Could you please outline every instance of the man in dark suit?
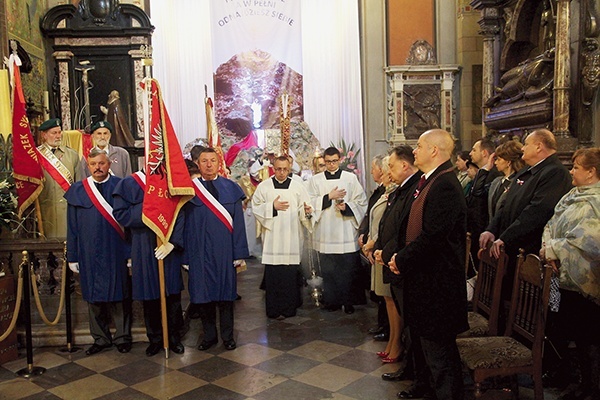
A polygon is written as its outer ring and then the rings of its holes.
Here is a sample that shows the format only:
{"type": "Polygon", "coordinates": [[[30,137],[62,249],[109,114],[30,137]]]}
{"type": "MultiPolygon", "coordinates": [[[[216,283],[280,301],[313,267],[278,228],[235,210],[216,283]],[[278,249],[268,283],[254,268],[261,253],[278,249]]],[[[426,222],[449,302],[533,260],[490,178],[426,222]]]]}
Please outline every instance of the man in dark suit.
{"type": "Polygon", "coordinates": [[[541,239],[544,227],[547,222],[552,216],[557,202],[572,187],[570,174],[560,161],[556,155],[557,147],[555,137],[549,130],[539,129],[532,132],[526,139],[522,149],[523,153],[522,158],[528,166],[515,174],[515,181],[508,191],[504,205],[498,212],[480,237],[480,247],[485,248],[489,242],[493,241],[492,254],[497,257],[500,253],[500,249],[503,245],[508,256],[512,258],[516,257],[519,248],[523,248],[526,253],[537,253],[541,246],[541,239]]]}
{"type": "MultiPolygon", "coordinates": [[[[475,240],[472,241],[471,252],[472,260],[477,260],[477,255],[479,248],[478,237],[485,229],[489,222],[488,197],[490,185],[495,178],[501,175],[499,171],[494,167],[494,156],[495,146],[492,140],[486,137],[475,142],[470,153],[472,162],[476,164],[478,169],[469,191],[466,196],[467,208],[467,229],[475,240]]],[[[475,271],[469,270],[469,276],[473,276],[475,271]]]]}
{"type": "MultiPolygon", "coordinates": [[[[377,201],[385,192],[385,187],[381,185],[382,177],[382,165],[383,155],[377,155],[372,159],[371,166],[371,174],[374,180],[378,185],[368,200],[367,211],[359,227],[358,232],[359,236],[358,241],[359,246],[362,248],[366,242],[365,239],[368,235],[369,231],[369,213],[373,206],[377,201]]],[[[369,329],[369,333],[373,334],[376,341],[387,341],[389,337],[389,322],[384,299],[371,291],[371,300],[378,304],[378,322],[376,327],[369,329]]],[[[370,264],[363,266],[365,270],[370,270],[370,264]]],[[[367,263],[363,260],[363,264],[367,263]]]]}
{"type": "MultiPolygon", "coordinates": [[[[399,185],[395,192],[391,193],[379,227],[379,235],[374,247],[374,257],[378,263],[386,265],[392,256],[400,250],[400,243],[404,243],[403,237],[406,230],[406,224],[416,186],[422,174],[414,165],[413,149],[406,145],[400,145],[391,150],[389,162],[389,168],[392,180],[399,185]]],[[[398,371],[391,373],[384,373],[381,378],[388,381],[399,381],[413,378],[414,365],[412,356],[414,346],[411,345],[407,327],[405,326],[406,337],[405,348],[407,363],[405,368],[401,367],[398,371]]],[[[395,301],[399,314],[403,319],[403,280],[401,275],[396,275],[384,268],[384,283],[391,283],[392,295],[395,301]]]]}
{"type": "MultiPolygon", "coordinates": [[[[432,375],[435,393],[438,399],[463,399],[462,369],[456,342],[457,334],[468,329],[466,290],[464,278],[464,261],[466,234],[466,204],[461,186],[455,174],[450,158],[455,144],[449,132],[439,129],[434,129],[421,134],[415,150],[415,165],[424,173],[414,193],[402,249],[392,256],[388,264],[391,271],[404,276],[404,307],[406,324],[410,327],[412,341],[420,341],[426,363],[432,375]]],[[[404,398],[414,398],[425,395],[417,385],[425,383],[416,381],[411,388],[399,395],[404,398]]]]}

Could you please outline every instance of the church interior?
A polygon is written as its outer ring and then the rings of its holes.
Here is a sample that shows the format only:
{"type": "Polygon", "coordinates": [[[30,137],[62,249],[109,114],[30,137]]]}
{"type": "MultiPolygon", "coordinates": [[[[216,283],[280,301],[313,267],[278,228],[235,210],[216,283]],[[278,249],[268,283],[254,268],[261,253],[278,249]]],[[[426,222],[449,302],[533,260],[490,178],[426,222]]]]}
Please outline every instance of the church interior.
{"type": "MultiPolygon", "coordinates": [[[[193,145],[213,145],[208,133],[213,122],[233,181],[241,180],[254,160],[281,146],[283,127],[286,123],[289,143],[301,176],[310,175],[315,154],[332,145],[344,149],[347,168],[355,173],[368,194],[376,187],[369,174],[370,159],[400,144],[415,146],[421,132],[441,128],[454,136],[456,151],[469,150],[481,137],[524,139],[530,132],[543,127],[555,133],[560,160],[568,167],[576,149],[598,146],[600,139],[600,112],[597,97],[600,74],[599,0],[330,0],[260,1],[60,0],[0,0],[0,54],[4,62],[0,72],[0,335],[13,329],[0,343],[0,399],[388,399],[407,387],[409,382],[384,382],[380,375],[397,370],[397,364],[382,364],[374,354],[385,347],[367,332],[377,321],[377,305],[369,301],[352,314],[325,312],[315,305],[315,297],[307,285],[298,315],[281,321],[265,317],[264,292],[259,289],[264,268],[259,257],[247,260],[248,268],[238,275],[238,299],[235,303],[236,351],[226,351],[220,344],[206,352],[197,351],[202,324],[190,315],[186,290],[181,294],[185,312],[184,354],[145,356],[146,333],[140,304],[133,303],[133,351],[123,355],[114,348],[89,357],[83,349],[93,342],[88,329],[88,311],[77,282],[65,308],[66,237],[40,234],[33,206],[17,219],[13,175],[13,125],[9,57],[18,54],[27,117],[35,142],[40,145],[40,124],[53,117],[62,120],[63,142],[82,156],[91,148],[90,127],[99,120],[110,121],[115,144],[127,150],[134,173],[144,167],[144,145],[149,132],[142,87],[145,78],[157,78],[184,157],[188,157],[193,145]],[[226,54],[223,43],[236,43],[235,32],[221,30],[250,17],[259,10],[281,25],[294,28],[284,42],[271,32],[255,43],[272,43],[272,49],[234,47],[226,54]],[[17,324],[11,328],[21,264],[30,265],[36,284],[22,289],[31,304],[22,304],[17,324]],[[218,17],[210,8],[215,2],[245,10],[218,17]],[[206,98],[214,105],[214,117],[204,113],[206,98]]],[[[493,382],[485,394],[489,398],[535,398],[531,379],[520,376],[518,382],[493,382]]],[[[544,388],[545,399],[559,398],[560,388],[544,388]]],[[[473,383],[465,376],[467,398],[475,398],[473,383]]]]}

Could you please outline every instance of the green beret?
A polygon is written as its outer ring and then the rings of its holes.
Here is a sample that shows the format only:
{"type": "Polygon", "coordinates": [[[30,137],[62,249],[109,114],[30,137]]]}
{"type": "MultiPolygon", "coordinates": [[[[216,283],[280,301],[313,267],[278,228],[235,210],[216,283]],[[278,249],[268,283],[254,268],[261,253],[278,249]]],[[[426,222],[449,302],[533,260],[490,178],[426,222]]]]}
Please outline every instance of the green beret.
{"type": "Polygon", "coordinates": [[[113,132],[113,128],[111,124],[107,121],[98,121],[92,125],[91,130],[92,133],[96,130],[100,128],[107,128],[111,133],[113,132]]]}
{"type": "Polygon", "coordinates": [[[39,130],[42,131],[46,131],[52,128],[57,127],[61,127],[61,120],[58,118],[54,118],[48,120],[44,122],[39,126],[39,130]]]}

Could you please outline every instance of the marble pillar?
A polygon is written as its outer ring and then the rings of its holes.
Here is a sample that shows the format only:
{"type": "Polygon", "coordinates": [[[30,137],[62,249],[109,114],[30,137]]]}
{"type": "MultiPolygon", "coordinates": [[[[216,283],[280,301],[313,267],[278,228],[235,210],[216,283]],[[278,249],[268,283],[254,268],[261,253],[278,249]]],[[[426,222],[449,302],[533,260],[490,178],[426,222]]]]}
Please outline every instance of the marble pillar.
{"type": "Polygon", "coordinates": [[[62,130],[72,130],[71,101],[69,75],[69,66],[74,55],[71,51],[58,51],[53,53],[53,57],[55,58],[58,65],[60,96],[60,106],[61,104],[60,117],[62,120],[62,130]]]}
{"type": "Polygon", "coordinates": [[[553,116],[553,127],[554,133],[557,137],[570,138],[569,127],[569,112],[570,68],[571,63],[570,44],[570,31],[569,27],[570,9],[570,0],[558,0],[556,14],[556,45],[554,77],[554,86],[553,101],[554,105],[553,116]]]}

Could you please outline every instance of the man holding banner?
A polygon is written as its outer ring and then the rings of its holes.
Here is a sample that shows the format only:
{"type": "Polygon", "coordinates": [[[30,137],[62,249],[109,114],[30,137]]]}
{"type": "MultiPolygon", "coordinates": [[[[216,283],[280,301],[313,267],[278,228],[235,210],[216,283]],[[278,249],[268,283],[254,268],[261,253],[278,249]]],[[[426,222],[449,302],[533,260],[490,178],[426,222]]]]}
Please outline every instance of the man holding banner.
{"type": "Polygon", "coordinates": [[[39,128],[41,135],[42,144],[38,147],[39,160],[44,172],[45,182],[44,187],[39,196],[40,207],[43,219],[42,223],[44,235],[49,238],[65,238],[67,233],[67,204],[64,198],[65,193],[73,183],[81,179],[81,170],[79,166],[79,157],[77,152],[62,144],[62,136],[61,119],[53,118],[42,123],[39,128]]]}
{"type": "Polygon", "coordinates": [[[225,349],[232,350],[236,348],[236,343],[233,337],[233,328],[234,320],[233,303],[237,296],[237,287],[235,261],[249,257],[242,206],[244,194],[240,187],[232,181],[218,175],[219,163],[218,156],[213,148],[205,148],[200,154],[198,161],[201,177],[193,180],[196,196],[185,205],[184,256],[184,264],[189,265],[189,282],[188,287],[191,303],[200,304],[200,315],[203,327],[204,337],[197,349],[205,351],[217,343],[216,308],[219,307],[220,331],[225,349]]]}
{"type": "Polygon", "coordinates": [[[185,351],[180,339],[180,331],[183,325],[183,319],[181,301],[181,292],[184,288],[181,270],[181,263],[183,240],[183,214],[179,215],[169,242],[162,245],[158,253],[156,234],[142,222],[142,212],[144,196],[146,189],[146,175],[141,170],[121,180],[113,192],[114,202],[114,215],[118,222],[131,230],[132,290],[132,299],[143,302],[144,318],[149,345],[146,350],[146,355],[150,357],[155,355],[163,348],[163,344],[160,301],[160,285],[158,263],[158,257],[164,259],[165,271],[166,304],[168,325],[169,347],[175,354],[181,354],[185,351]]]}
{"type": "Polygon", "coordinates": [[[131,350],[131,304],[129,299],[127,258],[129,258],[129,247],[126,242],[124,229],[113,216],[113,192],[121,179],[109,174],[110,160],[105,152],[93,148],[87,160],[92,175],[84,180],[73,184],[64,196],[68,203],[67,260],[72,271],[80,274],[80,279],[83,299],[88,302],[90,331],[95,343],[86,351],[86,355],[93,355],[116,344],[119,352],[126,353],[131,350]],[[112,315],[116,329],[114,338],[111,334],[109,327],[112,315]]]}

